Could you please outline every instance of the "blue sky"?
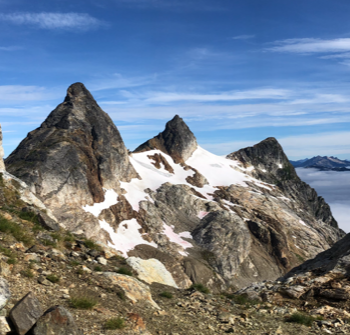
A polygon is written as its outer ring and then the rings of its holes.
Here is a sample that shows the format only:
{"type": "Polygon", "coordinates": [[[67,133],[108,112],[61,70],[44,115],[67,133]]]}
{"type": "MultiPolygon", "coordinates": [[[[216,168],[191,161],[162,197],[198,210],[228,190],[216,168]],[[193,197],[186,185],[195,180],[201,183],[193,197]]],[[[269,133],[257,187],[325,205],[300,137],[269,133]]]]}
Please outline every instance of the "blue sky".
{"type": "Polygon", "coordinates": [[[164,124],[176,114],[183,117],[195,134],[200,145],[217,154],[224,155],[272,136],[278,138],[291,160],[319,155],[331,155],[350,159],[350,19],[350,2],[346,0],[265,0],[69,0],[32,1],[22,0],[0,0],[0,120],[4,133],[4,148],[7,156],[28,133],[40,125],[51,111],[63,100],[67,87],[74,82],[83,82],[104,110],[108,112],[118,127],[128,148],[132,149],[164,129],[164,124]]]}

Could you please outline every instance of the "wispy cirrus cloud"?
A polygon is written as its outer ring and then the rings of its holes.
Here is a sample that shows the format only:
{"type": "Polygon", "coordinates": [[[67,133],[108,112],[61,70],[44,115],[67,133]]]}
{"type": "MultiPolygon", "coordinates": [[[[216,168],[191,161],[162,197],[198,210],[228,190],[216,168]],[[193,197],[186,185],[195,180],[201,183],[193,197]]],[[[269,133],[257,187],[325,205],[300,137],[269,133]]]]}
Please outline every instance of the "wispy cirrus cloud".
{"type": "Polygon", "coordinates": [[[4,85],[0,87],[0,103],[4,102],[13,101],[17,102],[20,101],[44,101],[50,100],[57,97],[57,95],[54,91],[46,89],[45,87],[34,86],[14,85],[4,85]]]}
{"type": "Polygon", "coordinates": [[[13,51],[21,50],[22,48],[18,46],[11,46],[3,47],[5,46],[0,46],[0,51],[10,52],[13,51]]]}
{"type": "Polygon", "coordinates": [[[126,91],[123,91],[124,96],[129,98],[134,97],[134,98],[143,99],[145,103],[165,103],[187,101],[209,102],[232,101],[244,100],[259,99],[285,99],[290,97],[290,91],[285,89],[265,88],[257,89],[243,91],[234,91],[217,94],[176,93],[170,92],[150,92],[142,94],[139,93],[134,95],[130,92],[126,91]]]}
{"type": "Polygon", "coordinates": [[[17,12],[19,13],[0,14],[0,21],[9,22],[18,25],[28,25],[44,29],[57,30],[61,29],[68,30],[76,30],[83,31],[92,29],[106,24],[104,22],[85,13],[72,13],[74,12],[66,13],[43,12],[39,13],[23,12],[17,12]]]}
{"type": "Polygon", "coordinates": [[[255,35],[240,35],[232,37],[233,40],[245,40],[255,38],[255,35]]]}
{"type": "Polygon", "coordinates": [[[321,53],[329,53],[350,52],[350,38],[343,38],[326,40],[322,39],[308,38],[302,38],[300,39],[288,39],[274,42],[275,46],[269,47],[265,49],[266,51],[279,52],[298,53],[302,54],[321,53]]]}

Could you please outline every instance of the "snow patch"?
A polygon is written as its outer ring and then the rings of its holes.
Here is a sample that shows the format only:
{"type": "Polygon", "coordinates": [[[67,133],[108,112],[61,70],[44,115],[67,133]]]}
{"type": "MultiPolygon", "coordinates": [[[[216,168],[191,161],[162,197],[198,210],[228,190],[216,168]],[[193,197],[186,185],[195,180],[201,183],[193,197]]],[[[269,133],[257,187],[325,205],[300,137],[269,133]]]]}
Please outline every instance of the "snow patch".
{"type": "Polygon", "coordinates": [[[197,214],[197,216],[199,219],[203,219],[208,213],[209,215],[209,212],[201,211],[197,214]]]}
{"type": "Polygon", "coordinates": [[[299,249],[300,249],[300,247],[296,245],[294,246],[299,249]]]}
{"type": "MultiPolygon", "coordinates": [[[[174,232],[174,226],[169,226],[167,225],[163,222],[164,231],[163,232],[169,239],[170,241],[179,245],[184,249],[191,248],[194,246],[190,243],[182,239],[183,238],[190,238],[192,239],[191,233],[186,231],[178,234],[174,232]]],[[[189,254],[185,252],[180,252],[182,255],[186,256],[189,254]]]]}
{"type": "Polygon", "coordinates": [[[87,205],[82,207],[84,211],[92,213],[95,217],[98,217],[103,210],[108,208],[118,202],[118,195],[113,189],[107,190],[105,188],[105,193],[104,195],[105,199],[103,202],[99,203],[95,203],[91,206],[87,205]]]}
{"type": "Polygon", "coordinates": [[[99,220],[100,227],[109,233],[112,243],[108,241],[108,246],[109,246],[123,253],[124,257],[128,257],[127,252],[132,250],[138,245],[142,244],[146,244],[157,248],[157,244],[153,242],[149,242],[143,239],[142,235],[147,235],[145,234],[141,234],[138,230],[142,228],[138,223],[136,219],[132,219],[130,220],[126,220],[120,223],[116,232],[114,230],[105,220],[99,220]]]}
{"type": "Polygon", "coordinates": [[[278,166],[281,170],[282,168],[282,164],[278,164],[278,166]]]}
{"type": "Polygon", "coordinates": [[[304,221],[300,220],[299,219],[299,223],[305,226],[307,226],[304,221]]]}

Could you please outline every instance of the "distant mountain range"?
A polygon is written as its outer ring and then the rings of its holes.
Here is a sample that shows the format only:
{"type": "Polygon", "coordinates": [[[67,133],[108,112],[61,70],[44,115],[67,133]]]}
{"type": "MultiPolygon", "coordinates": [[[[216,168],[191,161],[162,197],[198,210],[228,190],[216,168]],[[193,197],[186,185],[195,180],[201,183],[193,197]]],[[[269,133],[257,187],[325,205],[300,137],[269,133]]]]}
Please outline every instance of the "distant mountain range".
{"type": "Polygon", "coordinates": [[[348,160],[342,160],[336,157],[330,156],[316,156],[314,157],[309,159],[309,158],[304,159],[295,161],[290,161],[293,166],[296,167],[311,168],[315,168],[326,171],[326,170],[341,171],[350,171],[350,161],[348,160]]]}

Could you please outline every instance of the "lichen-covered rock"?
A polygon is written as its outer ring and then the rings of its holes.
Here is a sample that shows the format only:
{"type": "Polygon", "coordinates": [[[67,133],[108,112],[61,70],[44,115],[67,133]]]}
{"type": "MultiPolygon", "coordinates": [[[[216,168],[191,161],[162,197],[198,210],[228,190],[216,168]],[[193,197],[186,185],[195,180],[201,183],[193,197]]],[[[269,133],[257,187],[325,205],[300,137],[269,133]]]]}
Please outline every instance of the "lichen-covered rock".
{"type": "Polygon", "coordinates": [[[142,260],[141,258],[133,257],[129,257],[126,262],[138,273],[138,278],[146,282],[146,283],[151,284],[154,282],[170,286],[177,288],[178,287],[175,282],[173,278],[169,272],[165,267],[159,260],[155,259],[142,260]]]}
{"type": "Polygon", "coordinates": [[[33,330],[33,335],[81,335],[82,333],[78,328],[70,312],[62,306],[54,306],[49,309],[40,317],[35,326],[33,330]]]}
{"type": "Polygon", "coordinates": [[[40,303],[33,293],[34,292],[30,292],[22,298],[10,311],[10,318],[16,330],[19,335],[23,335],[27,333],[33,326],[42,315],[43,313],[42,307],[40,303]]]}
{"type": "Polygon", "coordinates": [[[0,310],[3,309],[11,297],[11,294],[7,280],[1,277],[0,278],[0,310]]]}
{"type": "Polygon", "coordinates": [[[134,303],[139,302],[145,302],[149,304],[155,308],[159,309],[159,306],[153,301],[151,293],[149,287],[136,279],[130,276],[118,274],[113,272],[105,272],[103,275],[111,281],[111,283],[115,285],[124,291],[125,295],[134,303]]]}

